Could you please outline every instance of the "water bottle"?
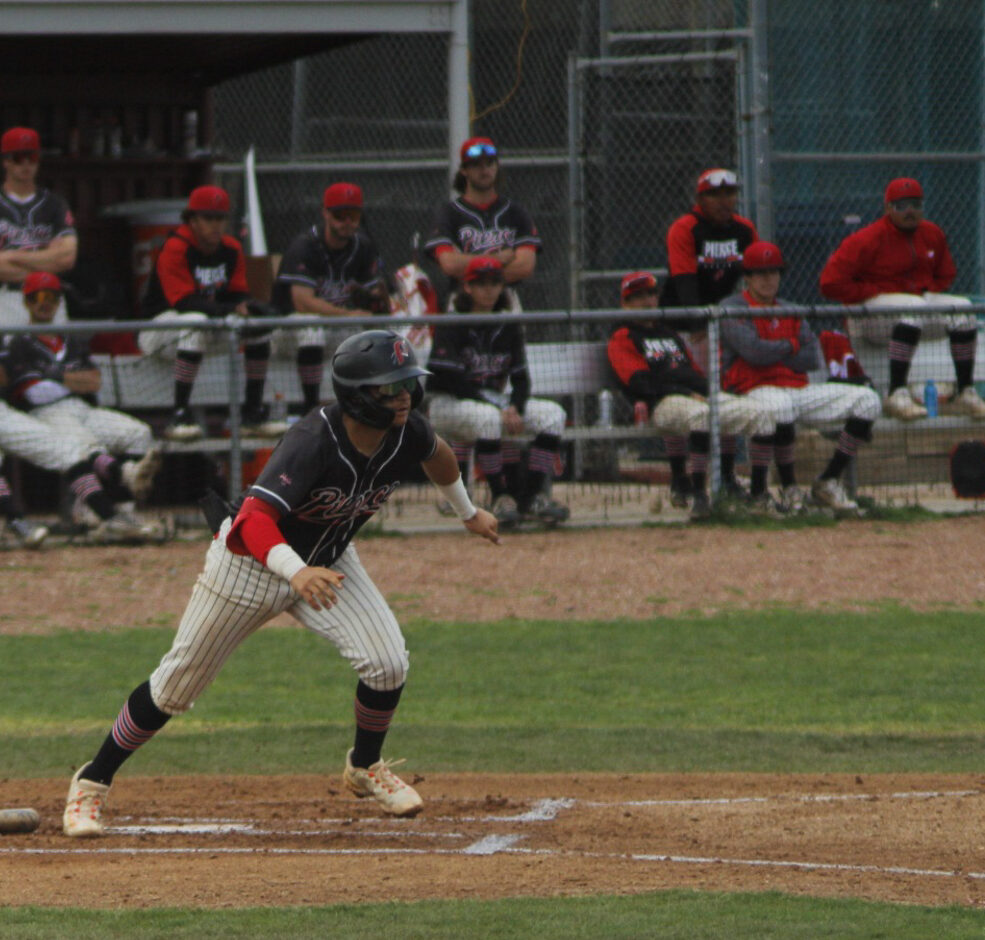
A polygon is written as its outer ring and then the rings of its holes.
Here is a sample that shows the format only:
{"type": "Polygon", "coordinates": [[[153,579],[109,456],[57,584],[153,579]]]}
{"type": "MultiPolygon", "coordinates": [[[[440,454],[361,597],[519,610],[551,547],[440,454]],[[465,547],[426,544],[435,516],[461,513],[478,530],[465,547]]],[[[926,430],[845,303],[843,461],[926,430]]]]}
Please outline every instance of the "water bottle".
{"type": "Polygon", "coordinates": [[[285,422],[287,418],[287,402],[282,392],[275,392],[270,414],[271,421],[285,422]]]}
{"type": "Polygon", "coordinates": [[[938,416],[938,393],[935,383],[932,379],[928,379],[925,384],[924,391],[924,406],[927,412],[927,417],[934,418],[938,416]]]}
{"type": "Polygon", "coordinates": [[[598,426],[607,428],[612,426],[613,422],[613,394],[609,389],[604,389],[599,392],[598,399],[599,413],[598,422],[598,426]]]}

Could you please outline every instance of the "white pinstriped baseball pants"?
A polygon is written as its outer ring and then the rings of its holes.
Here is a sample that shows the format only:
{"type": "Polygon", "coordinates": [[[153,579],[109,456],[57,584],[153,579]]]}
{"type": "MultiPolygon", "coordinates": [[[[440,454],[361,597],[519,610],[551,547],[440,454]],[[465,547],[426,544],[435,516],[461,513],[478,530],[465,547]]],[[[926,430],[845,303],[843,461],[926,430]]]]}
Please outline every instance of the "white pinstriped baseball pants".
{"type": "Polygon", "coordinates": [[[205,566],[196,583],[172,645],[150,678],[151,697],[158,708],[171,716],[187,711],[220,671],[229,656],[250,635],[280,613],[286,612],[307,628],[330,640],[350,663],[367,686],[380,691],[396,690],[405,682],[409,664],[404,639],[392,611],[361,564],[352,544],[331,568],[345,576],[335,607],[315,611],[292,590],[288,582],[276,575],[251,556],[239,556],[227,551],[224,540],[232,523],[227,519],[208,551],[205,566]]]}
{"type": "Polygon", "coordinates": [[[115,455],[129,454],[142,455],[150,449],[153,439],[152,429],[145,423],[125,413],[112,409],[92,406],[80,398],[72,396],[34,409],[31,413],[36,419],[46,425],[61,439],[78,441],[88,454],[105,449],[115,455]]]}
{"type": "Polygon", "coordinates": [[[853,333],[856,329],[866,341],[883,345],[889,340],[893,327],[898,323],[916,327],[922,330],[921,338],[929,340],[941,339],[952,331],[977,330],[977,317],[973,314],[930,314],[923,312],[929,304],[952,304],[958,307],[970,305],[970,299],[959,295],[927,292],[921,295],[898,293],[889,293],[878,295],[865,302],[865,308],[876,310],[882,307],[913,307],[913,314],[895,314],[879,319],[866,319],[852,322],[853,333]]]}
{"type": "MultiPolygon", "coordinates": [[[[479,439],[498,440],[503,435],[502,410],[493,404],[471,399],[460,399],[444,393],[434,393],[429,404],[429,418],[437,433],[457,442],[469,443],[479,439]]],[[[525,428],[534,434],[545,433],[561,437],[563,434],[567,416],[562,406],[551,400],[530,397],[527,401],[522,416],[525,428]]]]}
{"type": "Polygon", "coordinates": [[[752,389],[746,396],[771,413],[777,423],[792,423],[799,421],[810,426],[823,425],[855,418],[867,421],[875,421],[881,413],[881,404],[878,394],[866,386],[844,383],[833,383],[829,382],[796,388],[773,386],[762,386],[752,389]]]}
{"type": "Polygon", "coordinates": [[[74,435],[65,436],[28,414],[15,409],[0,400],[0,459],[4,452],[20,458],[47,470],[63,472],[89,457],[91,450],[84,440],[74,435]]]}

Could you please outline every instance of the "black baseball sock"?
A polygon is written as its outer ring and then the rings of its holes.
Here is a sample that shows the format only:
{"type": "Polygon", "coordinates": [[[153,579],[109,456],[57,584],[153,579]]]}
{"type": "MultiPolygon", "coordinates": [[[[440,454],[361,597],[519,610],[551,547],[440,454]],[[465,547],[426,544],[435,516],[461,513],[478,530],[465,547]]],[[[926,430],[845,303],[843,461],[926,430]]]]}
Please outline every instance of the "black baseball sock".
{"type": "Polygon", "coordinates": [[[304,399],[304,407],[306,413],[319,405],[320,401],[320,388],[323,374],[324,350],[322,346],[303,346],[298,349],[297,358],[297,369],[304,399]]]}
{"type": "Polygon", "coordinates": [[[848,420],[839,435],[835,451],[825,469],[821,475],[821,479],[838,479],[852,458],[856,456],[859,444],[871,440],[872,421],[853,417],[848,420]]]}
{"type": "Polygon", "coordinates": [[[897,322],[892,331],[889,343],[889,365],[890,369],[889,384],[889,395],[899,388],[906,386],[912,360],[921,336],[921,328],[897,322]]]}
{"type": "Polygon", "coordinates": [[[175,361],[174,370],[174,405],[176,410],[184,409],[188,407],[193,388],[203,357],[203,353],[184,350],[178,350],[175,361]]]}
{"type": "Polygon", "coordinates": [[[351,763],[353,767],[368,768],[380,760],[383,743],[400,699],[403,687],[390,691],[378,691],[372,689],[360,680],[357,685],[354,706],[355,710],[356,728],[351,763]]]}
{"type": "Polygon", "coordinates": [[[691,459],[691,480],[694,493],[704,493],[706,488],[707,480],[708,458],[710,446],[710,438],[708,432],[693,432],[689,435],[688,442],[691,459]]]}
{"type": "Polygon", "coordinates": [[[954,331],[949,333],[950,349],[956,377],[957,394],[973,383],[976,348],[976,330],[954,331]]]}
{"type": "Polygon", "coordinates": [[[256,411],[261,407],[271,351],[270,342],[248,344],[244,348],[244,364],[246,380],[245,387],[245,408],[252,411],[256,411]]]}
{"type": "Polygon", "coordinates": [[[493,499],[509,491],[503,471],[502,450],[500,439],[478,439],[476,443],[476,461],[488,484],[493,499]]]}
{"type": "Polygon", "coordinates": [[[774,439],[774,454],[781,487],[796,485],[795,462],[795,447],[796,431],[794,423],[777,424],[774,439]]]}
{"type": "Polygon", "coordinates": [[[112,783],[115,773],[134,751],[148,740],[167,723],[171,716],[158,709],[151,698],[149,681],[145,681],[133,691],[121,710],[111,730],[94,759],[88,764],[80,776],[85,779],[108,785],[112,783]]]}

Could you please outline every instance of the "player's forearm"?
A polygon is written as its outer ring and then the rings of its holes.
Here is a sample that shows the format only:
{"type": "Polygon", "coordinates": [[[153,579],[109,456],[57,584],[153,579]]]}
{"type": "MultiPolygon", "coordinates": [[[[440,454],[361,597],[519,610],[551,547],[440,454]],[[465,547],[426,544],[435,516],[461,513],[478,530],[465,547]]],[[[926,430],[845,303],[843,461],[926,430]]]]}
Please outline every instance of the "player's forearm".
{"type": "Polygon", "coordinates": [[[25,269],[29,271],[45,271],[55,273],[61,273],[75,266],[77,254],[77,239],[73,236],[65,236],[50,243],[48,247],[25,253],[21,260],[25,269]]]}
{"type": "Polygon", "coordinates": [[[534,272],[536,264],[536,252],[530,249],[518,249],[511,260],[504,267],[504,276],[507,283],[515,283],[530,277],[534,272]]]}
{"type": "Polygon", "coordinates": [[[450,446],[439,436],[435,452],[428,460],[422,463],[422,468],[432,483],[439,487],[451,485],[461,476],[457,460],[450,446]]]}

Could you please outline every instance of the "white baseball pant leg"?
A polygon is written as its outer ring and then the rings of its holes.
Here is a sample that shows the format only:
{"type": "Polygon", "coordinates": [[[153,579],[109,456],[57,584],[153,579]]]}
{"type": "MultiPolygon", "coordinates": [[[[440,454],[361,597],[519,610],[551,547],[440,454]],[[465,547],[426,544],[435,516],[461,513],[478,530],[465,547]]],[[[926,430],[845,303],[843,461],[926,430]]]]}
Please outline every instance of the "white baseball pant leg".
{"type": "MultiPolygon", "coordinates": [[[[710,410],[708,402],[682,395],[668,395],[659,402],[652,412],[651,421],[661,434],[685,435],[695,431],[708,431],[710,410]]],[[[719,396],[719,420],[721,433],[730,434],[746,434],[750,436],[771,435],[775,429],[775,422],[770,411],[748,397],[722,392],[719,396]]]]}
{"type": "Polygon", "coordinates": [[[17,410],[0,400],[0,447],[7,453],[51,471],[63,472],[82,461],[87,460],[93,450],[89,442],[89,434],[79,435],[74,427],[65,435],[33,416],[17,410]]]}
{"type": "MultiPolygon", "coordinates": [[[[174,358],[179,350],[204,354],[208,352],[218,350],[225,341],[225,333],[191,328],[186,330],[163,331],[150,329],[141,331],[138,337],[138,345],[145,356],[159,355],[165,358],[174,358]]],[[[167,310],[152,318],[157,322],[184,323],[190,327],[208,322],[209,318],[206,314],[198,312],[183,313],[173,310],[167,310]]]]}
{"type": "Polygon", "coordinates": [[[876,319],[867,319],[860,322],[859,331],[868,342],[881,344],[888,343],[894,326],[898,323],[922,329],[921,338],[931,340],[943,338],[953,331],[977,330],[977,318],[972,314],[932,314],[922,313],[929,304],[950,304],[960,307],[971,305],[970,299],[959,295],[926,292],[921,295],[898,293],[881,294],[866,301],[865,308],[876,310],[885,307],[906,307],[914,309],[912,314],[896,314],[876,319]]]}
{"type": "Polygon", "coordinates": [[[846,383],[824,383],[797,388],[774,386],[761,386],[750,391],[746,397],[757,402],[765,409],[770,411],[776,423],[788,424],[800,421],[810,426],[820,426],[838,423],[854,418],[874,422],[881,413],[881,404],[878,394],[868,387],[846,383]]]}
{"type": "Polygon", "coordinates": [[[151,448],[152,432],[150,426],[124,413],[110,409],[94,407],[77,397],[70,397],[35,409],[32,413],[39,420],[61,434],[72,435],[89,442],[90,452],[97,450],[105,450],[112,454],[142,454],[151,448]]]}
{"type": "Polygon", "coordinates": [[[535,434],[545,433],[559,437],[563,436],[567,416],[563,407],[556,402],[548,399],[528,398],[522,415],[526,431],[535,434]]]}
{"type": "Polygon", "coordinates": [[[362,566],[352,545],[332,567],[346,576],[334,607],[317,611],[306,604],[285,581],[250,556],[233,555],[223,544],[231,524],[228,519],[208,550],[205,566],[195,585],[171,648],[150,677],[152,701],[164,712],[173,716],[187,711],[217,675],[228,658],[245,639],[278,614],[286,611],[304,626],[329,639],[348,660],[364,683],[375,690],[395,690],[405,683],[409,661],[402,633],[387,603],[362,566]]]}
{"type": "MultiPolygon", "coordinates": [[[[290,358],[295,357],[299,348],[315,346],[324,347],[328,341],[329,332],[335,334],[335,330],[330,331],[318,326],[306,326],[299,329],[275,330],[271,335],[271,354],[280,358],[290,358]]],[[[307,317],[311,314],[291,313],[286,316],[285,320],[295,320],[302,317],[307,317]]],[[[339,339],[333,344],[338,346],[339,339]]]]}
{"type": "Polygon", "coordinates": [[[470,399],[461,399],[442,393],[435,393],[431,398],[429,406],[429,419],[439,435],[449,440],[465,443],[471,443],[479,439],[495,440],[502,438],[502,421],[501,410],[496,406],[486,402],[470,399]]]}

